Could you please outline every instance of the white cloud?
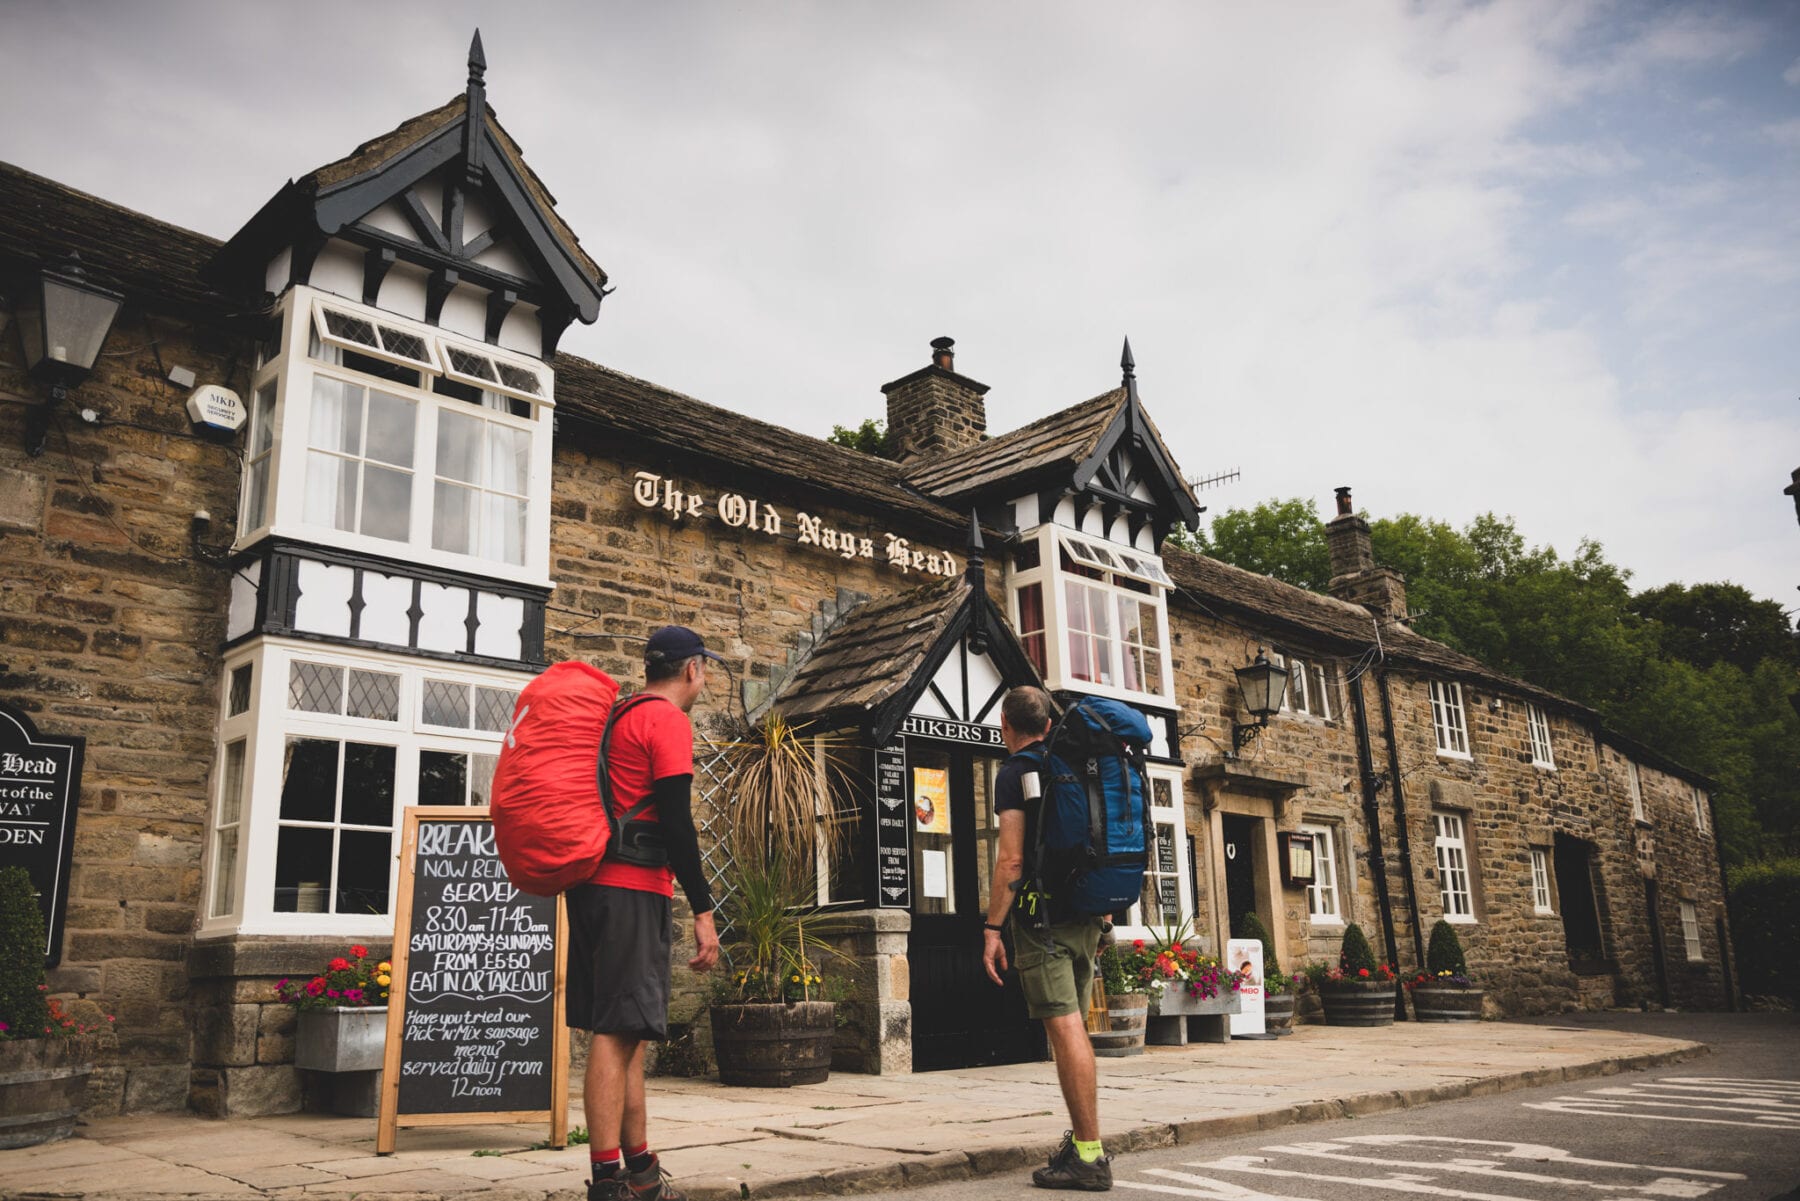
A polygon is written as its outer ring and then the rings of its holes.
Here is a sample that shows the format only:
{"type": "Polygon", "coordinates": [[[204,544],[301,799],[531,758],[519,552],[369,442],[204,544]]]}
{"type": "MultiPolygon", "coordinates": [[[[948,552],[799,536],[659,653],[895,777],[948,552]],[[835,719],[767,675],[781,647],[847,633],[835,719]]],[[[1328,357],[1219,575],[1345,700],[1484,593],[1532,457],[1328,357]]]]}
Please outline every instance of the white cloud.
{"type": "Polygon", "coordinates": [[[1784,71],[1782,77],[1785,83],[1791,86],[1800,87],[1800,58],[1796,58],[1794,62],[1784,71]]]}

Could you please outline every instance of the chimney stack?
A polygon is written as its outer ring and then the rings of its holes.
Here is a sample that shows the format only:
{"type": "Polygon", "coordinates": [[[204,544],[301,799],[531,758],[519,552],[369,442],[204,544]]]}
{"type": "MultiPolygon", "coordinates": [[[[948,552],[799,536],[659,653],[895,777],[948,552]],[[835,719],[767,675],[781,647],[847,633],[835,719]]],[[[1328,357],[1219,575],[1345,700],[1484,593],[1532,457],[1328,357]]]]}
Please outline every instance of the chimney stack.
{"type": "Polygon", "coordinates": [[[1367,522],[1355,514],[1349,486],[1335,488],[1337,515],[1326,527],[1331,574],[1327,592],[1336,598],[1366,607],[1380,616],[1404,622],[1408,616],[1404,577],[1394,570],[1377,566],[1373,555],[1370,528],[1367,522]]]}
{"type": "Polygon", "coordinates": [[[984,396],[989,387],[954,371],[954,339],[940,336],[931,342],[931,361],[927,366],[883,386],[888,408],[888,435],[896,456],[902,464],[938,457],[978,444],[986,436],[984,396]]]}

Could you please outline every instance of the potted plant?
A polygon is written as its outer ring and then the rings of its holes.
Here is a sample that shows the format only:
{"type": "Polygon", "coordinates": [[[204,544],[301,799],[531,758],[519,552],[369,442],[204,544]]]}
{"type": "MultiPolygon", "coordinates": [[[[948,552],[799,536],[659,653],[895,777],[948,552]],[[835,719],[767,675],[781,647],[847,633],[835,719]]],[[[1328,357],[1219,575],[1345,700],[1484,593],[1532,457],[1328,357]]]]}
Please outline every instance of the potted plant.
{"type": "Polygon", "coordinates": [[[1278,1035],[1291,1034],[1296,1001],[1296,989],[1300,977],[1285,974],[1280,967],[1272,940],[1258,915],[1253,911],[1245,914],[1241,937],[1258,939],[1262,945],[1264,1008],[1265,1024],[1269,1032],[1278,1035]]]}
{"type": "Polygon", "coordinates": [[[1123,1057],[1142,1054],[1145,1047],[1150,998],[1145,979],[1142,975],[1145,943],[1138,939],[1130,948],[1109,942],[1100,949],[1095,965],[1105,995],[1107,1016],[1105,1028],[1088,1031],[1096,1056],[1123,1057]]]}
{"type": "Polygon", "coordinates": [[[709,1008],[714,1050],[722,1084],[759,1087],[820,1083],[828,1078],[837,1023],[836,1000],[848,984],[837,971],[844,958],[826,939],[836,927],[816,906],[812,870],[815,836],[830,843],[845,837],[848,827],[832,797],[832,776],[842,770],[829,755],[815,757],[814,746],[777,715],[770,715],[738,741],[732,751],[727,848],[730,854],[721,901],[722,961],[709,1008]]]}
{"type": "Polygon", "coordinates": [[[1392,1024],[1395,1016],[1396,978],[1391,966],[1377,961],[1359,925],[1352,923],[1344,930],[1338,965],[1307,964],[1306,975],[1321,997],[1327,1025],[1348,1026],[1383,1026],[1392,1024]]]}
{"type": "Polygon", "coordinates": [[[1475,1021],[1481,1018],[1484,991],[1470,978],[1459,938],[1451,924],[1441,918],[1434,925],[1430,934],[1427,955],[1427,971],[1417,976],[1406,985],[1411,994],[1415,1018],[1420,1021],[1475,1021]]]}
{"type": "Polygon", "coordinates": [[[295,1067],[324,1072],[376,1071],[382,1067],[386,1028],[386,1007],[391,979],[388,961],[371,961],[367,947],[352,945],[347,956],[332,957],[323,972],[302,983],[283,977],[275,986],[276,1000],[297,1007],[295,1067]]]}
{"type": "Polygon", "coordinates": [[[45,927],[29,875],[22,866],[0,867],[0,1150],[35,1145],[68,1137],[72,1132],[99,1049],[111,1040],[111,1018],[90,1000],[67,1002],[48,995],[44,966],[45,927]]]}

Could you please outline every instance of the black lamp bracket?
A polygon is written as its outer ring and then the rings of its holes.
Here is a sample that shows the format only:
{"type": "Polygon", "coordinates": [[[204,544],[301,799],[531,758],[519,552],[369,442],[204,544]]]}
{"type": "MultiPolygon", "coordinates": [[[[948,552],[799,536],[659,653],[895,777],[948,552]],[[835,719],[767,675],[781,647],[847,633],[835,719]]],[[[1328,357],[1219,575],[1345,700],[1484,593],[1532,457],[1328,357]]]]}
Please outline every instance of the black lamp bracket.
{"type": "Polygon", "coordinates": [[[1232,728],[1233,734],[1232,740],[1234,752],[1241,750],[1255,740],[1267,725],[1267,719],[1263,718],[1255,722],[1243,724],[1234,724],[1232,728]]]}

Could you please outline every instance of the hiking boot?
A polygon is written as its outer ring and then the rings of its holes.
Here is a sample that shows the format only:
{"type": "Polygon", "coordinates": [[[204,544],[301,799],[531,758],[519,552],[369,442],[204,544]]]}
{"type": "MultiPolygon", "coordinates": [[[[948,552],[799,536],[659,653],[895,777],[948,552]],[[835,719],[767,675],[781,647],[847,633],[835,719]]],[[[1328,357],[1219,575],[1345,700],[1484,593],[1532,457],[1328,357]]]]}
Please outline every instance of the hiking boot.
{"type": "Polygon", "coordinates": [[[1050,1159],[1046,1167],[1035,1170],[1032,1176],[1032,1183],[1039,1188],[1087,1191],[1108,1191],[1112,1188],[1111,1157],[1103,1155],[1092,1163],[1082,1161],[1074,1147],[1072,1135],[1068,1135],[1050,1159]]]}
{"type": "Polygon", "coordinates": [[[617,1191],[609,1201],[687,1201],[686,1195],[672,1185],[667,1173],[662,1168],[659,1160],[653,1156],[651,1163],[641,1171],[627,1173],[617,1179],[617,1191]]]}
{"type": "Polygon", "coordinates": [[[624,1175],[613,1175],[597,1180],[590,1180],[587,1185],[587,1201],[617,1201],[624,1183],[624,1175]]]}

